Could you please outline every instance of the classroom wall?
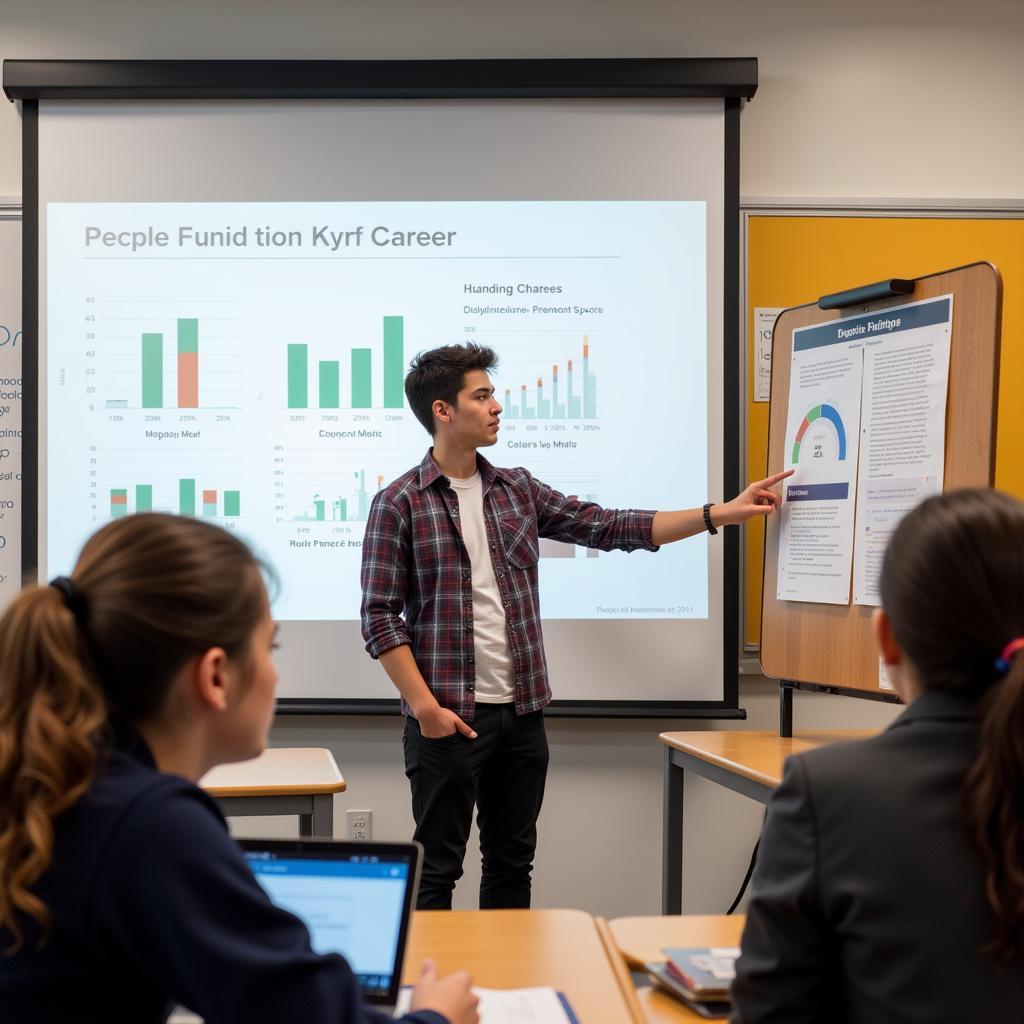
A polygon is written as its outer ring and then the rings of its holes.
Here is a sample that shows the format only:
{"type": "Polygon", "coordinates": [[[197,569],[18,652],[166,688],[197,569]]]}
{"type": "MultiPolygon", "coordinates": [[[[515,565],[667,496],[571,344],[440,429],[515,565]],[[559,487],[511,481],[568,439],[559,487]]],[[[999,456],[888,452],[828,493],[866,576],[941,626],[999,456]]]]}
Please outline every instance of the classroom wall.
{"type": "MultiPolygon", "coordinates": [[[[399,0],[295,0],[290,6],[264,0],[158,3],[147,0],[5,0],[0,10],[0,57],[62,58],[359,58],[757,56],[760,62],[760,91],[743,112],[741,190],[745,197],[1018,199],[1024,196],[1024,136],[1017,107],[1024,90],[1024,7],[1012,0],[983,0],[968,6],[948,0],[863,1],[855,6],[826,5],[805,0],[686,2],[679,0],[561,0],[518,0],[513,4],[399,0]]],[[[610,916],[657,912],[660,876],[662,756],[657,731],[701,727],[690,722],[551,721],[552,770],[542,824],[536,883],[537,905],[577,906],[610,916]]],[[[337,799],[339,823],[347,806],[373,808],[377,835],[408,833],[410,822],[397,719],[284,719],[275,726],[272,742],[332,747],[352,789],[337,799]]],[[[686,788],[685,908],[692,912],[724,910],[742,877],[761,819],[760,807],[697,779],[686,788]]],[[[802,694],[797,701],[797,727],[881,726],[894,714],[887,706],[802,694]]],[[[0,197],[20,195],[20,129],[16,107],[0,102],[0,197]]],[[[776,727],[776,695],[769,683],[745,676],[741,697],[750,729],[776,727]]],[[[457,905],[470,906],[477,873],[474,851],[457,905]]]]}

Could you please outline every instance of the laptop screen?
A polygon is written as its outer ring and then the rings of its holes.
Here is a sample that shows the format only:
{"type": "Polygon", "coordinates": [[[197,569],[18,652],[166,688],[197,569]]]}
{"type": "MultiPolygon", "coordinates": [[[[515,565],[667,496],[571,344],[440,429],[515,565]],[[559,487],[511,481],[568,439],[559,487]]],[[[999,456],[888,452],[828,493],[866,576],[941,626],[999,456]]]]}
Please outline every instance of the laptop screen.
{"type": "Polygon", "coordinates": [[[272,902],[299,917],[310,931],[312,949],[319,953],[339,953],[347,960],[368,1002],[387,1005],[397,998],[408,926],[417,884],[418,850],[414,844],[362,842],[240,840],[244,857],[272,902]]]}

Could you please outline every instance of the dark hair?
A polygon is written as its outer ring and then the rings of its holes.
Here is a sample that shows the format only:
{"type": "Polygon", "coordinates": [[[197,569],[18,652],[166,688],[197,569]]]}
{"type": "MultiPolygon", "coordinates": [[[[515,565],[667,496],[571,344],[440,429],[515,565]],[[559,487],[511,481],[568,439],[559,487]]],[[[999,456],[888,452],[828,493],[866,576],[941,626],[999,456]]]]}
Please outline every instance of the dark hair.
{"type": "Polygon", "coordinates": [[[53,859],[54,819],[85,795],[108,742],[108,720],[112,714],[137,725],[159,717],[174,679],[188,660],[215,646],[240,659],[248,658],[252,633],[266,612],[267,598],[260,565],[244,543],[223,529],[198,520],[148,512],[117,520],[99,530],[86,542],[70,578],[70,595],[54,586],[35,586],[20,593],[0,620],[0,922],[13,934],[15,951],[24,942],[24,915],[35,920],[44,938],[49,921],[47,906],[31,891],[53,859]]]}
{"type": "Polygon", "coordinates": [[[476,370],[490,371],[498,366],[497,354],[489,347],[470,342],[443,346],[419,354],[410,362],[410,369],[405,379],[405,391],[410,407],[419,421],[432,436],[436,433],[432,407],[434,402],[440,400],[452,405],[456,404],[457,394],[462,389],[465,373],[476,370]]]}
{"type": "Polygon", "coordinates": [[[953,491],[924,501],[906,516],[892,536],[882,565],[881,598],[896,640],[913,667],[922,689],[961,693],[978,703],[978,750],[964,783],[962,795],[967,830],[986,867],[985,895],[995,918],[995,931],[985,950],[1007,960],[1024,952],[1024,651],[1012,659],[1005,673],[995,665],[1005,645],[1024,635],[1024,504],[1009,495],[988,489],[953,491]]]}

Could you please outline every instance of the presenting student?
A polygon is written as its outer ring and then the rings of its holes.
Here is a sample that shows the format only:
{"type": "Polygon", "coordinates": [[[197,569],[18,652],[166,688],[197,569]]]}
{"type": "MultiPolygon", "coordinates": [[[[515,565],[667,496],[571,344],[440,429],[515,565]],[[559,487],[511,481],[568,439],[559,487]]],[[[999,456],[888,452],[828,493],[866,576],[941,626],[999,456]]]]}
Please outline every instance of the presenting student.
{"type": "MultiPolygon", "coordinates": [[[[0,620],[0,1019],[6,1024],[71,1021],[77,1024],[157,1024],[177,1001],[200,1013],[207,1024],[367,1024],[391,1019],[363,1006],[357,982],[343,957],[313,953],[305,925],[270,902],[230,837],[217,805],[195,782],[216,764],[255,757],[263,748],[273,712],[277,676],[271,656],[275,633],[260,568],[245,545],[224,530],[197,520],[144,513],[106,525],[87,542],[70,577],[22,592],[0,620]]],[[[429,963],[414,991],[409,1024],[477,1024],[476,1001],[464,972],[440,980],[429,963]]]]}
{"type": "Polygon", "coordinates": [[[551,698],[541,630],[538,585],[538,538],[543,537],[604,550],[657,550],[657,546],[772,512],[780,498],[770,488],[788,473],[754,483],[732,501],[678,512],[614,511],[561,494],[521,469],[494,468],[477,450],[496,444],[501,410],[489,374],[498,361],[491,348],[470,344],[439,347],[415,357],[404,385],[410,407],[434,441],[421,463],[376,494],[369,513],[362,558],[362,628],[368,652],[380,661],[403,698],[405,767],[411,786],[415,836],[425,849],[418,908],[450,909],[454,887],[461,874],[474,805],[478,808],[482,861],[480,907],[529,907],[536,831],[549,759],[542,711],[551,698]]]}
{"type": "Polygon", "coordinates": [[[897,692],[909,706],[887,730],[872,739],[831,745],[788,759],[781,784],[770,801],[732,995],[737,1024],[930,1024],[1020,1024],[1024,1013],[1024,504],[1006,494],[978,488],[930,498],[907,515],[894,533],[884,557],[880,589],[883,605],[873,618],[878,650],[897,692]]]}

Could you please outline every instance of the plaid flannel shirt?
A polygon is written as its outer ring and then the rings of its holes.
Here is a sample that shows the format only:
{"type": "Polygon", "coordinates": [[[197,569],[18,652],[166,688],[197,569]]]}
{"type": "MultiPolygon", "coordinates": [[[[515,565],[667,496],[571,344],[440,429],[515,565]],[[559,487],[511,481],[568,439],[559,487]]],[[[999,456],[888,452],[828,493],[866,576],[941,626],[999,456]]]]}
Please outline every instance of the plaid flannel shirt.
{"type": "MultiPolygon", "coordinates": [[[[428,451],[420,465],[398,478],[375,496],[371,505],[362,551],[362,631],[368,653],[375,658],[400,645],[409,644],[419,669],[438,702],[469,723],[475,715],[475,678],[471,563],[461,535],[457,495],[428,451]]],[[[611,510],[564,495],[537,480],[524,468],[497,469],[478,454],[477,461],[483,487],[485,528],[498,587],[504,608],[513,666],[515,711],[522,715],[543,708],[551,699],[541,626],[538,585],[539,536],[604,550],[658,549],[650,540],[654,511],[611,510]]],[[[403,700],[403,715],[410,712],[403,700]]]]}

